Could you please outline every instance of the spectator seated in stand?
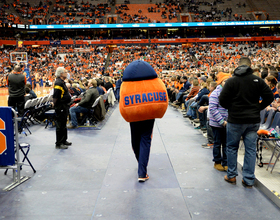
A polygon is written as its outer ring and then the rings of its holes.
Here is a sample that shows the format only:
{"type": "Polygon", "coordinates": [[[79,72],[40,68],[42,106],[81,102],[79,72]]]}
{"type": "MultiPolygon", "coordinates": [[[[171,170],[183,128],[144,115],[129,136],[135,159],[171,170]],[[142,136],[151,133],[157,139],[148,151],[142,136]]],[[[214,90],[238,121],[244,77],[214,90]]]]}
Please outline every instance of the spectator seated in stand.
{"type": "Polygon", "coordinates": [[[195,101],[194,97],[197,95],[200,89],[199,83],[198,79],[194,79],[193,82],[193,86],[190,91],[190,92],[187,96],[185,100],[185,108],[188,113],[189,107],[191,104],[191,103],[195,101]]]}
{"type": "Polygon", "coordinates": [[[195,97],[194,101],[193,101],[184,117],[188,117],[189,118],[192,120],[197,118],[197,114],[196,111],[198,106],[198,102],[201,100],[202,96],[209,94],[209,90],[207,88],[207,84],[205,82],[201,82],[200,85],[200,89],[196,96],[195,97]]]}
{"type": "Polygon", "coordinates": [[[99,96],[99,94],[96,88],[97,87],[97,83],[95,79],[91,79],[89,82],[89,88],[84,94],[80,102],[75,104],[74,106],[70,108],[69,112],[70,112],[71,121],[71,125],[67,127],[70,129],[73,129],[78,127],[78,123],[77,116],[78,113],[88,113],[90,110],[94,102],[99,96]]]}

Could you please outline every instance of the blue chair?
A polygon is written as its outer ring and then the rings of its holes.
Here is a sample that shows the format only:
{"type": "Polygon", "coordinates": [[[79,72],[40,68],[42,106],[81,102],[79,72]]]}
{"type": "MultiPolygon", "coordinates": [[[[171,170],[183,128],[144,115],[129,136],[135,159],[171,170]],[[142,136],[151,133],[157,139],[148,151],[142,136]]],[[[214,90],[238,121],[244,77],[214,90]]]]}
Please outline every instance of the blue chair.
{"type": "MultiPolygon", "coordinates": [[[[269,163],[268,166],[269,167],[272,160],[274,154],[276,154],[276,150],[279,149],[279,139],[275,138],[271,138],[266,136],[267,135],[259,135],[257,141],[257,158],[260,161],[258,165],[259,167],[263,167],[262,156],[263,141],[264,142],[272,142],[274,146],[274,151],[272,155],[269,163]]],[[[269,127],[263,130],[268,130],[275,129],[277,125],[278,126],[280,127],[280,112],[277,112],[271,121],[272,121],[271,125],[269,127]]],[[[269,117],[272,111],[274,112],[274,110],[271,111],[270,109],[269,116],[267,117],[269,117]]],[[[279,158],[279,154],[275,157],[279,158]]],[[[271,173],[274,167],[273,165],[271,173]]]]}
{"type": "Polygon", "coordinates": [[[273,152],[272,151],[272,155],[269,162],[266,170],[268,170],[268,168],[272,165],[271,172],[270,170],[271,174],[276,164],[280,157],[280,141],[276,141],[273,152]],[[274,164],[272,164],[271,163],[274,156],[276,157],[274,164]]]}
{"type": "Polygon", "coordinates": [[[268,115],[266,121],[262,124],[261,124],[259,129],[267,130],[270,126],[272,122],[273,117],[275,113],[275,112],[272,108],[268,113],[268,115]]]}
{"type": "Polygon", "coordinates": [[[54,109],[51,109],[49,110],[44,113],[46,116],[47,117],[45,129],[47,128],[49,124],[53,125],[57,125],[56,124],[55,120],[56,114],[54,109]]]}
{"type": "Polygon", "coordinates": [[[269,130],[273,128],[274,130],[278,124],[279,128],[280,126],[280,112],[276,112],[276,113],[273,118],[271,126],[265,130],[269,130]]]}

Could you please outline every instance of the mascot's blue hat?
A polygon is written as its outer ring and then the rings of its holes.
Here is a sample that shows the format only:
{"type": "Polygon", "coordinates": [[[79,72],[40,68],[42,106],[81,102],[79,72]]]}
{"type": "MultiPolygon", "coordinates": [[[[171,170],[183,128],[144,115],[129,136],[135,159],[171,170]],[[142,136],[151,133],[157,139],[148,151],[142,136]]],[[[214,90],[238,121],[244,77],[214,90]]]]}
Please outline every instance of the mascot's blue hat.
{"type": "Polygon", "coordinates": [[[123,73],[123,81],[137,81],[151,79],[157,78],[157,74],[150,64],[144,61],[139,60],[135,60],[137,61],[134,61],[127,66],[123,73]]]}

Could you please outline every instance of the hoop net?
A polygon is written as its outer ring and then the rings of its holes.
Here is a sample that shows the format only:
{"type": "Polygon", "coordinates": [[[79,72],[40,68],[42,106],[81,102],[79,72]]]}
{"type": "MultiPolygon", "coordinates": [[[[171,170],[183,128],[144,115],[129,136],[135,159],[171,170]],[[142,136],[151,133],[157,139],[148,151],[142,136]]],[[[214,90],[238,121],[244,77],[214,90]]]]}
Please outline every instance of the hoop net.
{"type": "Polygon", "coordinates": [[[27,52],[14,52],[10,53],[10,59],[11,63],[27,63],[28,61],[28,57],[27,52]]]}

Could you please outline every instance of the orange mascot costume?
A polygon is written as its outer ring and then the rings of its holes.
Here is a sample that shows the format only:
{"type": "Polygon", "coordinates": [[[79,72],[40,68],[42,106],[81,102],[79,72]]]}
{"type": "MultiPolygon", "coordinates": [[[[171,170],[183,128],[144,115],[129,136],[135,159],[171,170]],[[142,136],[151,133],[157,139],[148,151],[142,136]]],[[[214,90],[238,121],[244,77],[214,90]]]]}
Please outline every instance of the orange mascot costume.
{"type": "Polygon", "coordinates": [[[147,168],[150,152],[152,134],[155,118],[162,118],[164,115],[168,106],[168,97],[165,86],[162,81],[158,78],[156,73],[150,64],[144,61],[136,60],[127,66],[123,74],[123,82],[120,89],[120,98],[119,105],[120,113],[127,122],[130,122],[132,147],[136,158],[138,162],[138,182],[144,182],[149,179],[147,172],[147,168]]]}

